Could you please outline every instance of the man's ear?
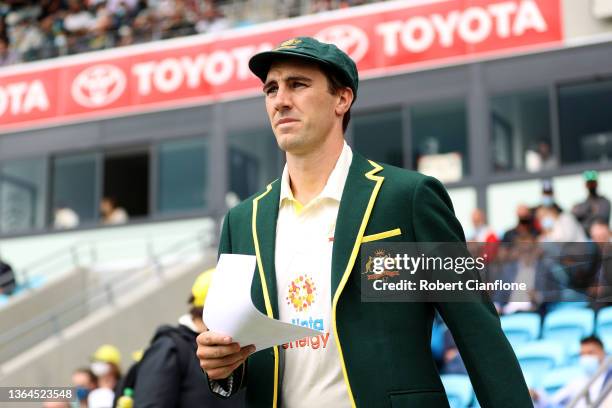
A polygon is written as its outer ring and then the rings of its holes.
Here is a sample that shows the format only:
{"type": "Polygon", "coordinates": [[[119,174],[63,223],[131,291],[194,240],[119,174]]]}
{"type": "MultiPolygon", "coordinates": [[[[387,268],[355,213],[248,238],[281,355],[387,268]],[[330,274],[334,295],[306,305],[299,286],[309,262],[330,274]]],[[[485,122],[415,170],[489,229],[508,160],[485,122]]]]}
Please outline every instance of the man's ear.
{"type": "Polygon", "coordinates": [[[335,109],[335,113],[339,116],[343,116],[350,108],[354,98],[353,92],[351,88],[346,87],[338,91],[338,95],[339,97],[338,102],[335,109]]]}

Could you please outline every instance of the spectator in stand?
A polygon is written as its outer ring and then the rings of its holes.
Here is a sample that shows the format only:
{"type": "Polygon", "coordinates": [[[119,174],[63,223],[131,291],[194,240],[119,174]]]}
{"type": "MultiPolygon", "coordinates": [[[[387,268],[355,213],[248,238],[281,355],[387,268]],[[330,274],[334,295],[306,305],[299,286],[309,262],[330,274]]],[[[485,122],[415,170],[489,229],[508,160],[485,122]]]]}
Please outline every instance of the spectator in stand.
{"type": "Polygon", "coordinates": [[[197,23],[196,22],[195,28],[198,33],[211,33],[223,31],[230,27],[230,22],[224,15],[221,11],[214,7],[208,9],[203,12],[201,17],[197,23]]]}
{"type": "Polygon", "coordinates": [[[599,284],[595,294],[597,301],[597,309],[607,306],[612,305],[612,233],[607,223],[602,219],[595,219],[591,225],[590,232],[591,238],[593,242],[597,243],[601,256],[601,266],[599,272],[599,284]]]}
{"type": "Polygon", "coordinates": [[[0,36],[0,66],[9,65],[14,64],[20,62],[20,60],[17,52],[10,48],[9,45],[8,39],[0,36]]]}
{"type": "Polygon", "coordinates": [[[118,206],[115,198],[107,196],[103,198],[100,204],[100,210],[102,217],[102,223],[108,225],[114,225],[127,223],[129,218],[126,210],[118,206]]]}
{"type": "Polygon", "coordinates": [[[608,243],[612,243],[612,234],[609,227],[608,223],[604,219],[598,218],[593,221],[590,228],[590,236],[593,242],[602,243],[600,244],[608,243]]]}
{"type": "Polygon", "coordinates": [[[486,215],[481,209],[475,208],[472,213],[472,221],[474,229],[473,233],[469,240],[475,242],[489,243],[493,243],[500,242],[496,234],[486,223],[486,215]]]}
{"type": "MultiPolygon", "coordinates": [[[[548,402],[549,406],[566,406],[582,391],[589,381],[597,372],[602,366],[606,358],[606,354],[604,346],[601,340],[595,336],[590,336],[581,340],[580,351],[580,365],[584,371],[584,375],[572,381],[548,398],[544,397],[548,402]]],[[[598,376],[594,383],[590,386],[588,392],[591,403],[595,402],[602,391],[612,379],[612,368],[609,368],[598,376]]],[[[612,394],[609,394],[600,407],[606,407],[612,406],[612,394]]],[[[584,397],[573,408],[582,408],[587,406],[584,397]]]]}
{"type": "Polygon", "coordinates": [[[610,202],[606,197],[599,195],[597,191],[598,185],[598,173],[595,171],[586,171],[583,176],[585,180],[585,185],[588,191],[588,198],[583,202],[574,206],[572,212],[574,215],[582,225],[586,233],[588,233],[592,222],[597,218],[602,218],[608,225],[610,221],[610,202]]]}
{"type": "Polygon", "coordinates": [[[542,195],[541,202],[540,206],[549,207],[555,207],[559,213],[563,211],[556,201],[554,196],[554,192],[553,185],[551,180],[542,180],[542,195]]]}
{"type": "Polygon", "coordinates": [[[528,172],[535,172],[553,170],[558,167],[558,163],[556,157],[552,154],[552,150],[549,142],[545,140],[540,140],[534,150],[527,150],[525,157],[525,165],[528,172]]]}
{"type": "Polygon", "coordinates": [[[76,53],[88,50],[88,34],[95,24],[96,21],[94,17],[83,5],[81,1],[77,0],[68,0],[68,10],[63,21],[63,25],[64,29],[67,33],[67,45],[70,53],[76,53]]]}
{"type": "Polygon", "coordinates": [[[548,207],[542,206],[537,209],[536,214],[538,221],[542,228],[542,233],[540,237],[540,241],[545,242],[585,242],[587,238],[581,226],[572,215],[564,212],[560,212],[556,207],[552,206],[548,207]]]}
{"type": "Polygon", "coordinates": [[[5,263],[0,257],[0,294],[11,295],[14,291],[16,286],[16,282],[13,270],[11,266],[7,263],[5,263]]]}
{"type": "Polygon", "coordinates": [[[518,219],[517,225],[513,228],[505,232],[502,238],[502,242],[506,243],[510,243],[514,242],[519,235],[524,234],[529,234],[535,237],[539,236],[539,231],[535,225],[535,220],[533,215],[533,211],[527,206],[523,204],[517,206],[516,214],[518,219]]]}
{"type": "Polygon", "coordinates": [[[89,393],[93,390],[98,386],[97,378],[90,369],[86,368],[80,368],[75,370],[72,376],[72,384],[76,389],[76,395],[78,402],[80,408],[87,408],[87,401],[89,393]]]}
{"type": "Polygon", "coordinates": [[[119,28],[118,32],[119,36],[119,40],[117,44],[117,46],[125,46],[134,44],[135,41],[132,28],[126,25],[124,25],[119,28]]]}
{"type": "Polygon", "coordinates": [[[172,3],[170,2],[166,2],[160,3],[160,8],[161,36],[165,39],[190,35],[196,33],[194,26],[195,21],[195,17],[191,14],[186,6],[184,1],[180,0],[173,0],[173,7],[169,7],[166,3],[172,3]]]}
{"type": "Polygon", "coordinates": [[[114,45],[114,39],[111,31],[114,27],[114,17],[109,8],[104,0],[97,3],[93,8],[94,14],[94,20],[89,30],[89,48],[93,50],[99,49],[103,49],[111,47],[114,45]]]}
{"type": "Polygon", "coordinates": [[[71,229],[77,227],[79,224],[79,217],[77,213],[73,210],[64,204],[59,204],[54,213],[54,229],[71,229]]]}

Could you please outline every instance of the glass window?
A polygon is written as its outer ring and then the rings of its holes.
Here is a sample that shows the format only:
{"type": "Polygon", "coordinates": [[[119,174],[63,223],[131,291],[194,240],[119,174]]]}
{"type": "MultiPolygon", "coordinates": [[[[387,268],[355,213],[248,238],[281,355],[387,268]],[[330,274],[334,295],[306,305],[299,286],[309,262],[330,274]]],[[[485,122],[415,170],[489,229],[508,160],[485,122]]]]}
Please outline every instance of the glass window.
{"type": "Polygon", "coordinates": [[[208,176],[208,141],[202,137],[185,140],[167,142],[160,144],[158,151],[159,175],[158,202],[158,212],[165,213],[204,209],[208,201],[208,176]]]}
{"type": "Polygon", "coordinates": [[[559,111],[561,146],[562,163],[573,163],[587,161],[608,162],[612,160],[612,79],[586,83],[559,86],[559,111]]]}
{"type": "Polygon", "coordinates": [[[491,136],[493,167],[495,171],[525,170],[529,172],[535,172],[554,169],[558,166],[558,161],[551,148],[550,109],[547,89],[536,90],[497,96],[491,98],[491,136]]]}
{"type": "Polygon", "coordinates": [[[445,101],[415,106],[411,108],[411,125],[413,145],[414,162],[417,170],[425,174],[433,176],[444,182],[452,182],[459,181],[468,171],[469,162],[467,142],[467,129],[466,108],[464,100],[457,101],[445,101]]]}
{"type": "Polygon", "coordinates": [[[403,167],[403,156],[402,137],[403,133],[402,124],[401,110],[397,109],[389,111],[357,115],[352,119],[353,127],[353,145],[355,150],[369,159],[396,166],[403,167]]]}
{"type": "Polygon", "coordinates": [[[98,178],[97,165],[97,155],[93,153],[57,157],[53,161],[53,187],[52,194],[53,216],[53,228],[62,229],[73,228],[80,224],[90,224],[96,222],[97,218],[96,187],[98,178]]]}
{"type": "Polygon", "coordinates": [[[230,187],[228,195],[229,200],[228,205],[234,205],[236,200],[243,200],[263,188],[269,183],[280,176],[280,162],[282,155],[279,150],[272,129],[267,128],[258,130],[232,133],[229,136],[228,147],[229,183],[230,187]]]}
{"type": "Polygon", "coordinates": [[[44,159],[37,158],[4,163],[0,167],[0,233],[16,233],[44,227],[46,193],[45,186],[45,177],[46,163],[44,159]]]}

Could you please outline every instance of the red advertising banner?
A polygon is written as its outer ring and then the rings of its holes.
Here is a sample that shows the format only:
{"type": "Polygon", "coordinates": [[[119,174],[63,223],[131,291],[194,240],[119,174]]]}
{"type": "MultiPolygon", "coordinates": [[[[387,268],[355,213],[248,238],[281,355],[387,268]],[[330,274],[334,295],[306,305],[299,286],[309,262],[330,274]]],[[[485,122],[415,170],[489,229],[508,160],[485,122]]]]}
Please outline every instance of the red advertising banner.
{"type": "Polygon", "coordinates": [[[284,40],[298,36],[313,36],[323,41],[334,43],[347,52],[357,63],[361,78],[390,75],[439,65],[562,45],[563,33],[560,0],[405,0],[397,2],[385,2],[361,7],[232,30],[222,33],[188,37],[33,63],[0,68],[0,133],[29,128],[207,103],[227,99],[252,96],[261,91],[261,84],[248,70],[248,59],[257,52],[270,49],[284,40]]]}

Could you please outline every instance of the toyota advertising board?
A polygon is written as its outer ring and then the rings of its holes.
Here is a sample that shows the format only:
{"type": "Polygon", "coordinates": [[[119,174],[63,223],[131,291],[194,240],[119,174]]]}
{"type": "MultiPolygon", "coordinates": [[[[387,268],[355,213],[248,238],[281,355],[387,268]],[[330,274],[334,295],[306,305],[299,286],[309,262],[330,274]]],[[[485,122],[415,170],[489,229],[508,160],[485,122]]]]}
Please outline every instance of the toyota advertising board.
{"type": "Polygon", "coordinates": [[[265,24],[212,35],[195,36],[4,68],[0,72],[0,132],[4,133],[29,128],[207,103],[221,100],[252,96],[261,91],[261,84],[248,70],[248,59],[257,52],[270,49],[284,40],[301,35],[315,36],[323,41],[336,43],[356,61],[362,78],[390,75],[447,64],[532,50],[559,47],[564,43],[560,0],[413,0],[378,4],[324,14],[265,24]]]}

